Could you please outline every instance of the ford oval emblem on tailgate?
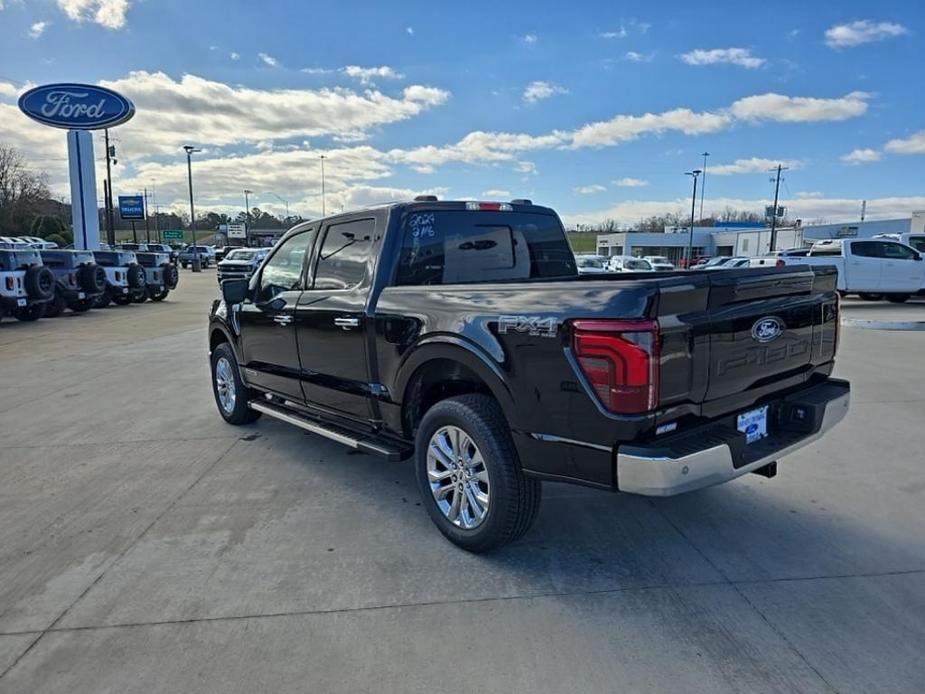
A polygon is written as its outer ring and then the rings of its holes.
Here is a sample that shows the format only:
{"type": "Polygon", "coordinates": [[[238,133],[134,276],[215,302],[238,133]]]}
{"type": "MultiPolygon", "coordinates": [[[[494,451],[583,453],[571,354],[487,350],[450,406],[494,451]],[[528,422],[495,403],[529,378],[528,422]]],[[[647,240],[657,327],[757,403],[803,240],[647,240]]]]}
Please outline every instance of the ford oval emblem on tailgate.
{"type": "Polygon", "coordinates": [[[751,329],[751,335],[754,340],[760,343],[767,343],[773,341],[782,335],[785,329],[785,325],[781,319],[776,317],[764,317],[755,322],[751,329]]]}

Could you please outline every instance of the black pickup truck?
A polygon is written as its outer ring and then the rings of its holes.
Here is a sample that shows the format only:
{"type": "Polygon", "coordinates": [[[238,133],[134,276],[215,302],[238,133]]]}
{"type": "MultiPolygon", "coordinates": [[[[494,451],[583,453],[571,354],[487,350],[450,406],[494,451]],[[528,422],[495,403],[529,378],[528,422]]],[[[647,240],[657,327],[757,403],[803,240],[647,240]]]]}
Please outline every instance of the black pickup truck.
{"type": "Polygon", "coordinates": [[[819,438],[847,414],[850,384],[830,378],[838,342],[839,312],[835,269],[810,266],[581,276],[556,212],[521,199],[506,203],[452,202],[420,197],[413,202],[387,205],[299,224],[286,234],[250,280],[226,280],[210,314],[209,341],[214,395],[221,415],[231,424],[244,424],[265,414],[360,450],[400,460],[412,456],[424,505],[443,535],[472,552],[498,547],[524,534],[537,514],[542,479],[569,482],[629,493],[664,497],[717,484],[750,472],[774,476],[777,459],[819,438]]]}

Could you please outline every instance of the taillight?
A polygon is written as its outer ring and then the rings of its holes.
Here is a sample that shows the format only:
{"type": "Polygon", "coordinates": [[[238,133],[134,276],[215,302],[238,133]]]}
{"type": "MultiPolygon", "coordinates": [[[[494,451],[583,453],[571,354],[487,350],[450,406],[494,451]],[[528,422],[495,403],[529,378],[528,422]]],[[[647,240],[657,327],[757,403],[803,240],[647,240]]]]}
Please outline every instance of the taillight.
{"type": "Polygon", "coordinates": [[[466,203],[466,209],[469,211],[513,211],[513,206],[507,203],[493,202],[470,202],[472,201],[466,203]]]}
{"type": "Polygon", "coordinates": [[[612,412],[622,414],[636,414],[656,409],[659,401],[659,326],[656,320],[578,320],[573,322],[572,348],[581,369],[603,406],[612,412]]]}
{"type": "Polygon", "coordinates": [[[784,260],[780,258],[778,258],[775,264],[775,267],[779,268],[787,266],[784,260]]]}
{"type": "Polygon", "coordinates": [[[72,286],[76,286],[77,282],[76,274],[74,273],[69,273],[68,278],[69,284],[72,286]]]}
{"type": "Polygon", "coordinates": [[[14,288],[14,277],[12,276],[6,276],[5,281],[6,289],[12,291],[14,288]]]}
{"type": "Polygon", "coordinates": [[[122,273],[118,271],[114,271],[114,275],[115,279],[117,282],[122,280],[122,273]]]}

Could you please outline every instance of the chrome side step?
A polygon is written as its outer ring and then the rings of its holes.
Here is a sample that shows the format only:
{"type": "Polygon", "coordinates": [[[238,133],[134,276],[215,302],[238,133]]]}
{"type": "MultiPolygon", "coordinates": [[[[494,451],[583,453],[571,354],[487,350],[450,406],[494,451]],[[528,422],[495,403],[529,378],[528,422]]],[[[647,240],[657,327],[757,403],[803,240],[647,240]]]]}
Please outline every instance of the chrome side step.
{"type": "Polygon", "coordinates": [[[250,408],[279,420],[360,451],[382,456],[392,461],[402,460],[410,455],[411,451],[410,447],[406,447],[370,436],[352,432],[344,428],[331,425],[305,417],[294,411],[287,408],[259,400],[254,400],[247,403],[250,408]]]}

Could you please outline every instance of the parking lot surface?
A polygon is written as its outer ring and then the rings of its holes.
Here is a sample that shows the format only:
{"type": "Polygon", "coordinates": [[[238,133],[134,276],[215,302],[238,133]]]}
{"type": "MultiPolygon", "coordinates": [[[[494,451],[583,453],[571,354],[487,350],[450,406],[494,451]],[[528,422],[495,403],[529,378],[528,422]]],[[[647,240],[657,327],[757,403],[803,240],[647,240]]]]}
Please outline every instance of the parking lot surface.
{"type": "MultiPolygon", "coordinates": [[[[213,270],[196,275],[183,271],[179,288],[163,303],[110,308],[28,324],[4,320],[0,335],[0,692],[617,692],[921,692],[925,687],[925,469],[921,448],[925,382],[923,333],[843,329],[837,375],[853,381],[850,415],[830,436],[785,459],[775,480],[752,475],[726,485],[671,499],[650,500],[547,483],[538,522],[523,540],[495,554],[472,556],[446,543],[418,504],[411,466],[362,455],[267,418],[241,429],[225,425],[212,402],[206,354],[206,311],[216,289],[213,270]]],[[[925,302],[897,306],[848,301],[845,312],[862,318],[879,311],[925,316],[925,302]]]]}

